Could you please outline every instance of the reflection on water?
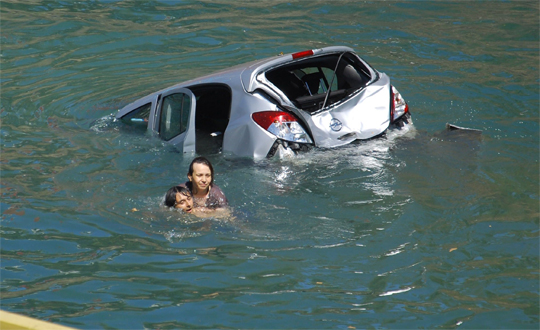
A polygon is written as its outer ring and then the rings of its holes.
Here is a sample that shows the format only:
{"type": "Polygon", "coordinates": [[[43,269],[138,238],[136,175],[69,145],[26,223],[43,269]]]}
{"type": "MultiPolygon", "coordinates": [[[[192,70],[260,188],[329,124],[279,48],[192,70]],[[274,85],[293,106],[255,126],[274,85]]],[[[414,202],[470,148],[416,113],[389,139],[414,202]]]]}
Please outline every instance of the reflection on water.
{"type": "Polygon", "coordinates": [[[538,3],[534,1],[508,2],[432,2],[301,2],[185,3],[165,1],[143,2],[23,2],[2,0],[1,34],[2,82],[0,99],[1,169],[1,308],[83,329],[200,328],[538,328],[538,220],[539,216],[538,169],[538,3]],[[208,155],[216,170],[216,182],[232,201],[233,219],[195,219],[160,206],[168,187],[184,181],[192,155],[183,155],[154,138],[123,130],[110,119],[118,108],[152,91],[243,62],[278,54],[331,45],[352,46],[376,68],[387,73],[410,105],[416,129],[409,132],[389,132],[386,137],[328,150],[315,150],[293,159],[249,160],[218,154],[208,155]],[[481,135],[443,131],[447,122],[483,130],[481,135]]]}

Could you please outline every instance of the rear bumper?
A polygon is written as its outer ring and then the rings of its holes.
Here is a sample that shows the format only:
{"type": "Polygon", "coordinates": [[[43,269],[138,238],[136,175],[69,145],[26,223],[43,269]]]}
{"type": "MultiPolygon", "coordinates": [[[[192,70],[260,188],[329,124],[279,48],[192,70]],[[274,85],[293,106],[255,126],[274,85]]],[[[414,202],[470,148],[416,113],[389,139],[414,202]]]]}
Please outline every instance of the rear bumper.
{"type": "Polygon", "coordinates": [[[410,112],[406,112],[406,113],[392,123],[393,126],[399,128],[403,127],[406,125],[411,123],[411,116],[410,112]]]}
{"type": "MultiPolygon", "coordinates": [[[[311,144],[293,143],[294,142],[285,141],[281,139],[276,139],[274,142],[267,155],[266,158],[271,158],[277,156],[289,155],[292,156],[296,155],[300,153],[309,151],[313,149],[315,145],[311,144]]],[[[396,129],[394,128],[400,129],[408,125],[412,124],[411,115],[409,111],[402,116],[396,120],[391,124],[389,128],[396,129]]],[[[369,138],[366,140],[377,138],[385,134],[387,132],[383,132],[378,135],[369,138]]],[[[365,139],[354,139],[348,142],[351,143],[355,141],[360,141],[365,139]]]]}
{"type": "Polygon", "coordinates": [[[301,152],[307,152],[313,148],[313,144],[308,144],[292,142],[287,141],[280,139],[276,139],[276,140],[270,149],[266,157],[270,158],[274,157],[277,153],[282,153],[297,154],[301,152]]]}

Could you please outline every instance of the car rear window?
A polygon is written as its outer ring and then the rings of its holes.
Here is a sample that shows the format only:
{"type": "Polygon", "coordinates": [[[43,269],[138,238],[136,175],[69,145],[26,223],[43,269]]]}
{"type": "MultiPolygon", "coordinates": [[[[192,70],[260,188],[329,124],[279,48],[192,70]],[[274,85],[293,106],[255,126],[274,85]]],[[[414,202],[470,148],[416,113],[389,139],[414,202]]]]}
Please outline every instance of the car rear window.
{"type": "Polygon", "coordinates": [[[318,110],[322,107],[327,92],[330,88],[330,93],[325,106],[335,103],[342,100],[356,91],[364,87],[371,79],[370,71],[365,66],[353,53],[344,53],[342,57],[341,54],[334,54],[310,58],[294,62],[271,70],[265,73],[267,79],[284,93],[289,99],[294,104],[299,108],[312,112],[318,110]]]}

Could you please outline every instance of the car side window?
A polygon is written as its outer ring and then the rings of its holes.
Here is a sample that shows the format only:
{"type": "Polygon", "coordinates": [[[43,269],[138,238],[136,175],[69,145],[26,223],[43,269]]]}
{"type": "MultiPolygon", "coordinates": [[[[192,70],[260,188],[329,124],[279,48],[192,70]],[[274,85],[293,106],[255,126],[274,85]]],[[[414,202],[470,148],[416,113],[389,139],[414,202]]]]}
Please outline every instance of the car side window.
{"type": "Polygon", "coordinates": [[[188,95],[184,94],[183,101],[183,109],[181,117],[181,126],[186,128],[184,130],[189,126],[189,118],[191,106],[191,99],[188,95]]]}
{"type": "Polygon", "coordinates": [[[183,93],[167,95],[163,100],[162,105],[160,121],[159,132],[160,135],[163,140],[167,141],[185,132],[188,128],[191,105],[191,100],[190,96],[183,93]]]}
{"type": "Polygon", "coordinates": [[[132,127],[137,131],[141,131],[143,132],[147,130],[149,117],[152,103],[148,103],[132,111],[121,118],[122,122],[132,127]]]}
{"type": "MultiPolygon", "coordinates": [[[[323,67],[322,70],[326,78],[326,80],[328,83],[332,82],[332,85],[330,89],[333,91],[338,89],[338,84],[337,80],[334,76],[334,72],[332,69],[323,67]]],[[[325,90],[324,92],[326,92],[325,90]]]]}

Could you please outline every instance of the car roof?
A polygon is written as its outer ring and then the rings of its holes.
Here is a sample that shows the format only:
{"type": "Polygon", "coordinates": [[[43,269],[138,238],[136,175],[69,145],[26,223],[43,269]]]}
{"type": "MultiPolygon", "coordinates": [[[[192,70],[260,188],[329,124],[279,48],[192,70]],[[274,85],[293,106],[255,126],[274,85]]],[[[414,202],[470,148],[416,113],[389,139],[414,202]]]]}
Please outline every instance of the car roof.
{"type": "Polygon", "coordinates": [[[257,75],[270,69],[277,66],[295,61],[296,59],[301,60],[307,56],[314,55],[318,56],[327,54],[343,52],[355,52],[352,48],[344,46],[332,46],[319,49],[314,49],[295,53],[281,54],[271,57],[240,64],[214,73],[176,84],[150,94],[133,102],[120,110],[116,117],[120,118],[137,106],[144,103],[149,102],[158,95],[166,92],[169,90],[184,87],[188,88],[195,85],[215,83],[223,83],[229,85],[234,88],[242,88],[251,94],[259,85],[256,80],[257,75]]]}
{"type": "Polygon", "coordinates": [[[314,49],[306,51],[281,55],[250,63],[244,65],[245,68],[242,73],[241,77],[245,90],[252,93],[256,86],[256,78],[259,74],[277,66],[287,63],[292,62],[296,59],[300,59],[311,55],[322,55],[339,52],[354,52],[354,50],[348,47],[342,46],[335,46],[331,47],[327,47],[319,49],[314,49]],[[302,57],[301,54],[307,54],[302,57]]]}
{"type": "MultiPolygon", "coordinates": [[[[207,75],[173,85],[159,92],[160,93],[173,88],[184,87],[188,87],[192,85],[208,83],[222,83],[233,84],[238,83],[237,79],[240,78],[244,88],[248,92],[253,92],[256,85],[255,79],[257,75],[279,65],[291,62],[295,60],[294,54],[299,54],[304,52],[300,52],[296,53],[282,54],[271,57],[244,63],[207,75]]],[[[319,49],[315,49],[311,50],[314,55],[321,55],[339,52],[355,52],[352,48],[341,46],[333,46],[319,49]]]]}

